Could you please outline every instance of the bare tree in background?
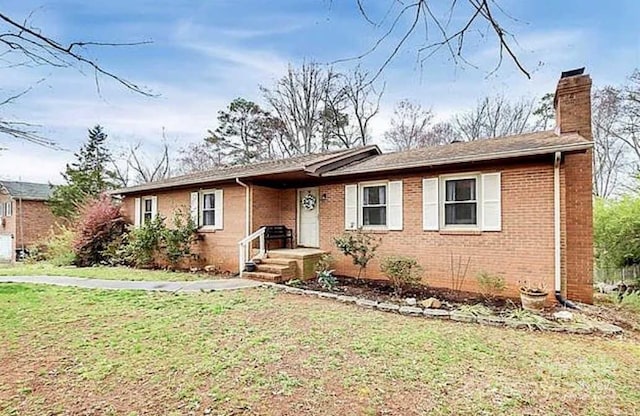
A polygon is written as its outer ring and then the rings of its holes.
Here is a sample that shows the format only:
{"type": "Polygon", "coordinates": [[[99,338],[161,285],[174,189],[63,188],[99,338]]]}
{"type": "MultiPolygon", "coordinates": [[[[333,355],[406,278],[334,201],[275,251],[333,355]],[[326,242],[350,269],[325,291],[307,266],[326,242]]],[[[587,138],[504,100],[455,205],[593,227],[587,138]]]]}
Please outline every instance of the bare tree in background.
{"type": "Polygon", "coordinates": [[[384,93],[384,85],[380,88],[376,88],[373,84],[369,82],[370,77],[368,72],[364,71],[360,67],[356,67],[351,73],[342,76],[342,84],[341,92],[344,99],[348,104],[346,111],[351,119],[350,124],[355,127],[356,141],[349,146],[346,142],[344,147],[353,147],[353,145],[359,145],[363,146],[367,145],[370,139],[370,122],[379,112],[381,99],[384,93]]]}
{"type": "Polygon", "coordinates": [[[220,168],[226,166],[226,156],[224,151],[217,142],[213,143],[205,140],[202,142],[189,144],[187,147],[180,149],[178,160],[178,168],[181,173],[189,173],[220,168]]]}
{"type": "Polygon", "coordinates": [[[390,129],[384,133],[385,140],[393,146],[394,150],[403,151],[436,144],[437,143],[428,143],[428,131],[431,125],[433,119],[433,115],[431,111],[421,107],[421,105],[405,99],[397,103],[390,123],[390,129]]]}
{"type": "Polygon", "coordinates": [[[623,114],[618,132],[618,136],[629,148],[633,152],[635,161],[634,160],[636,174],[640,173],[640,70],[636,69],[629,78],[628,82],[622,89],[622,114],[623,114]]]}
{"type": "MultiPolygon", "coordinates": [[[[19,70],[32,67],[48,66],[58,68],[76,68],[80,70],[89,68],[94,74],[95,82],[99,92],[100,86],[100,79],[104,77],[120,84],[131,91],[147,96],[153,95],[149,90],[104,68],[95,58],[89,57],[91,49],[97,47],[109,47],[141,45],[150,42],[122,43],[112,43],[85,41],[77,41],[64,44],[45,34],[38,28],[33,26],[30,21],[33,13],[21,21],[11,18],[7,14],[0,12],[0,62],[5,70],[19,70]]],[[[53,147],[56,143],[38,133],[38,126],[30,122],[10,120],[0,116],[0,134],[41,145],[53,147]]],[[[15,93],[7,93],[5,98],[0,99],[0,108],[15,101],[29,92],[32,87],[26,87],[15,93]]]]}
{"type": "Polygon", "coordinates": [[[594,145],[593,173],[594,177],[594,195],[605,198],[615,193],[619,186],[619,182],[625,162],[624,153],[624,142],[616,132],[619,128],[623,108],[622,91],[610,86],[594,91],[592,105],[592,121],[594,145]]]}
{"type": "Polygon", "coordinates": [[[163,130],[163,141],[160,152],[154,157],[145,157],[146,152],[143,149],[142,143],[138,143],[130,146],[116,154],[111,159],[111,166],[112,176],[117,186],[126,187],[131,185],[151,182],[169,178],[172,173],[172,161],[170,156],[169,147],[163,130]]]}
{"type": "Polygon", "coordinates": [[[454,117],[454,124],[460,135],[465,141],[472,141],[485,138],[491,138],[524,133],[539,129],[540,121],[534,116],[535,106],[535,100],[523,98],[517,101],[511,102],[501,95],[486,97],[479,102],[473,110],[461,114],[454,117]]]}
{"type": "Polygon", "coordinates": [[[416,50],[418,60],[421,65],[429,58],[444,49],[456,64],[463,63],[475,66],[466,59],[464,47],[469,40],[480,40],[493,39],[497,45],[497,62],[494,72],[500,67],[505,56],[529,79],[530,75],[513,51],[512,45],[515,41],[514,37],[508,32],[503,24],[503,20],[515,20],[503,10],[496,0],[448,0],[445,12],[436,9],[443,6],[434,0],[412,0],[408,1],[386,0],[387,8],[380,16],[375,16],[364,0],[355,0],[359,12],[366,21],[382,33],[370,49],[355,57],[337,61],[358,60],[364,58],[389,44],[390,51],[383,62],[372,76],[371,80],[375,80],[414,37],[418,39],[416,50]]]}

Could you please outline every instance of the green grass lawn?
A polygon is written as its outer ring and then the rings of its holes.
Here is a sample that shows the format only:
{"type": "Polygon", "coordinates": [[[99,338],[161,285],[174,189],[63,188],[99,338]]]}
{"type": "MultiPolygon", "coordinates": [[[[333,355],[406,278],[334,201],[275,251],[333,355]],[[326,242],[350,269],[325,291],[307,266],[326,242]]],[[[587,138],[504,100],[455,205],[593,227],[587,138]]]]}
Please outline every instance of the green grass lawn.
{"type": "Polygon", "coordinates": [[[214,275],[203,273],[194,273],[176,272],[161,270],[151,270],[137,269],[125,267],[105,267],[101,266],[95,267],[80,268],[71,266],[65,267],[55,266],[45,262],[32,263],[34,264],[20,263],[13,265],[0,265],[0,276],[28,276],[40,275],[77,277],[112,280],[163,281],[190,281],[212,279],[218,278],[214,275]]]}
{"type": "Polygon", "coordinates": [[[121,415],[163,414],[262,415],[408,415],[419,414],[442,415],[563,415],[632,414],[640,401],[640,344],[635,334],[612,338],[533,332],[406,317],[359,308],[327,300],[284,294],[267,289],[183,295],[118,291],[104,291],[11,284],[1,284],[0,297],[0,415],[82,414],[121,415]]]}

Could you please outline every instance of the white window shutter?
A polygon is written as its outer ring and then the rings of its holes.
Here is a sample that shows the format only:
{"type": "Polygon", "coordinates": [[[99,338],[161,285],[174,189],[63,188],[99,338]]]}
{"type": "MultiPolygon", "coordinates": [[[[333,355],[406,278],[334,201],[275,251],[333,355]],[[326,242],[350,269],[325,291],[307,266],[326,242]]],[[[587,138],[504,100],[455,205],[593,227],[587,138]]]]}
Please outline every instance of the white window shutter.
{"type": "Polygon", "coordinates": [[[141,224],[141,198],[137,197],[139,198],[135,198],[134,203],[134,227],[138,228],[141,224]]]}
{"type": "Polygon", "coordinates": [[[151,209],[152,219],[154,219],[157,217],[158,213],[158,201],[157,196],[152,196],[151,199],[151,209]]]}
{"type": "Polygon", "coordinates": [[[223,217],[224,219],[223,211],[224,207],[223,194],[223,190],[220,189],[215,191],[215,209],[214,213],[215,217],[214,219],[215,225],[215,229],[223,230],[223,217]]]}
{"type": "Polygon", "coordinates": [[[345,210],[344,214],[345,226],[345,230],[354,230],[358,228],[358,185],[345,185],[345,210]]]}
{"type": "Polygon", "coordinates": [[[428,178],[423,180],[423,184],[422,188],[423,194],[423,230],[431,231],[435,231],[439,230],[439,178],[428,178]]]}
{"type": "Polygon", "coordinates": [[[388,230],[403,230],[403,181],[392,181],[388,183],[388,230]]]}
{"type": "Polygon", "coordinates": [[[484,231],[501,231],[501,172],[494,173],[482,174],[481,179],[482,191],[481,195],[482,201],[482,209],[481,214],[482,220],[481,229],[484,231]]]}
{"type": "Polygon", "coordinates": [[[191,218],[195,224],[199,226],[200,225],[199,218],[199,192],[191,192],[190,197],[190,214],[191,218]]]}

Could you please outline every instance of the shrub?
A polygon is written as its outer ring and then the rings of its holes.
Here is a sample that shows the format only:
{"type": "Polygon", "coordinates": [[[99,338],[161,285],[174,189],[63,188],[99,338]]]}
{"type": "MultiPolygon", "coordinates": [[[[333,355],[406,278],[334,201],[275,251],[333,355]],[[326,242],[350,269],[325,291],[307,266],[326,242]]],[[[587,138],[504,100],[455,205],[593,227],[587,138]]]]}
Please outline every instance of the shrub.
{"type": "Polygon", "coordinates": [[[387,276],[397,293],[401,293],[406,288],[419,283],[423,274],[423,269],[414,258],[405,256],[390,256],[383,259],[380,267],[382,272],[387,276]]]}
{"type": "Polygon", "coordinates": [[[486,272],[480,272],[476,277],[479,286],[480,292],[485,299],[494,299],[502,293],[505,289],[506,285],[504,277],[496,275],[492,275],[486,272]]]}
{"type": "Polygon", "coordinates": [[[73,249],[75,253],[75,258],[74,263],[79,266],[83,267],[107,263],[104,254],[108,246],[115,240],[121,237],[126,231],[126,223],[121,214],[120,206],[113,204],[111,198],[107,195],[103,194],[98,198],[89,202],[80,209],[80,213],[73,242],[73,249]]]}
{"type": "Polygon", "coordinates": [[[336,246],[345,256],[349,256],[352,258],[353,264],[359,267],[357,278],[359,279],[362,273],[366,268],[370,260],[375,257],[375,253],[380,243],[381,239],[376,239],[369,234],[365,233],[362,229],[359,229],[355,232],[349,232],[345,233],[339,237],[334,237],[334,242],[336,246]]]}
{"type": "Polygon", "coordinates": [[[333,258],[330,253],[326,253],[321,256],[319,260],[315,266],[315,270],[317,275],[318,283],[325,289],[329,290],[333,290],[337,285],[337,280],[333,274],[334,270],[330,268],[333,262],[333,258]]]}
{"type": "Polygon", "coordinates": [[[126,255],[131,263],[135,266],[154,266],[156,257],[159,253],[163,234],[165,229],[164,218],[157,216],[154,218],[145,222],[138,228],[131,231],[129,238],[129,243],[126,250],[126,255]]]}
{"type": "Polygon", "coordinates": [[[47,261],[56,266],[68,266],[73,264],[75,260],[75,255],[73,247],[75,232],[67,226],[62,225],[51,231],[48,236],[43,240],[39,242],[36,246],[29,248],[26,262],[47,261]]]}
{"type": "Polygon", "coordinates": [[[191,253],[191,247],[197,239],[197,225],[193,220],[190,215],[179,209],[175,214],[173,224],[173,228],[163,228],[161,236],[164,256],[172,267],[176,267],[179,261],[191,253]]]}

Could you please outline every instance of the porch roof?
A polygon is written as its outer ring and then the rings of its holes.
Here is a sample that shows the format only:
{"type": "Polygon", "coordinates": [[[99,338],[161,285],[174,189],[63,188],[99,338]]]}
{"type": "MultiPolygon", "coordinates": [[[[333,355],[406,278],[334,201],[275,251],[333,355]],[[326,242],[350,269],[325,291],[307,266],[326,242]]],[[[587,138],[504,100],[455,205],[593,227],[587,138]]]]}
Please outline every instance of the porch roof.
{"type": "Polygon", "coordinates": [[[233,166],[193,173],[174,177],[163,180],[120,189],[113,192],[115,194],[126,194],[158,189],[186,187],[185,186],[235,180],[236,178],[243,179],[262,178],[270,176],[278,176],[282,174],[295,173],[312,176],[317,176],[329,170],[382,153],[376,145],[369,145],[362,148],[333,151],[299,156],[288,158],[250,164],[233,166]]]}

